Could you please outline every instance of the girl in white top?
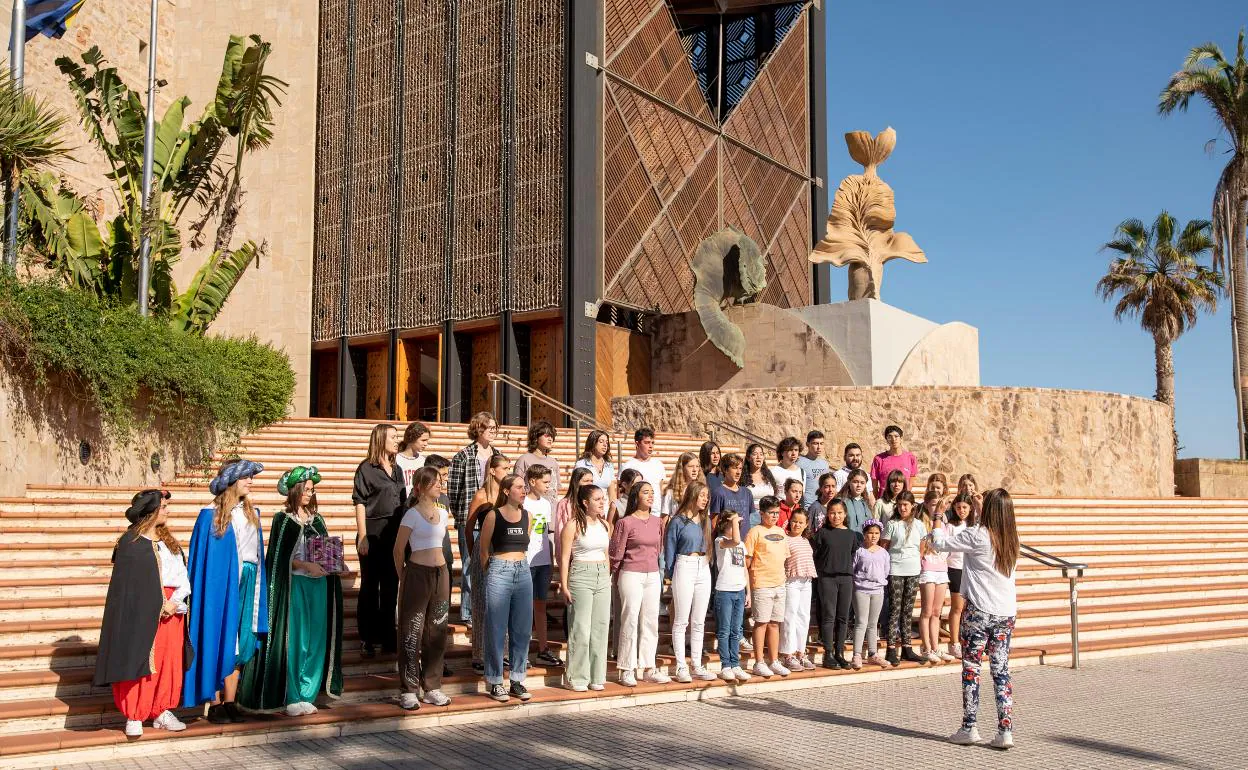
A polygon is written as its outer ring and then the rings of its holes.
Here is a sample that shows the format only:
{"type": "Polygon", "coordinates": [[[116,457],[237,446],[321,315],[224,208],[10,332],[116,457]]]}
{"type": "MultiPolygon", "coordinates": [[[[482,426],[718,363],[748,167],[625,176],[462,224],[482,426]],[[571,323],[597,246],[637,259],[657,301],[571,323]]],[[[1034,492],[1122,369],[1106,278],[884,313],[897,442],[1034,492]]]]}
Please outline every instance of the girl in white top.
{"type": "Polygon", "coordinates": [[[616,496],[616,470],[610,459],[610,438],[606,432],[599,430],[593,430],[587,438],[581,458],[577,460],[573,468],[588,468],[592,475],[592,483],[607,492],[607,500],[614,500],[616,496]]]}
{"type": "Polygon", "coordinates": [[[612,596],[608,551],[611,527],[606,519],[607,495],[598,485],[584,484],[579,488],[571,517],[560,533],[559,550],[560,589],[568,608],[568,630],[567,675],[568,685],[573,691],[582,692],[588,689],[599,691],[605,689],[607,666],[607,646],[612,596]]]}
{"type": "Polygon", "coordinates": [[[749,598],[748,578],[746,564],[746,552],[740,533],[741,513],[726,511],[716,519],[714,545],[717,570],[714,598],[718,644],[717,648],[721,657],[720,678],[730,683],[749,681],[751,675],[740,667],[740,647],[744,610],[749,598]]]}
{"type": "Polygon", "coordinates": [[[887,523],[881,544],[890,551],[890,573],[888,583],[888,596],[889,608],[887,634],[888,648],[886,659],[894,667],[902,660],[920,663],[924,661],[914,652],[911,645],[911,630],[913,611],[921,571],[920,544],[927,533],[926,525],[914,515],[915,501],[911,492],[904,490],[895,498],[896,517],[887,523]]]}
{"type": "Polygon", "coordinates": [[[760,444],[752,444],[747,448],[745,466],[742,476],[741,483],[749,488],[754,501],[755,510],[758,510],[758,504],[764,496],[778,496],[778,487],[774,476],[766,461],[764,449],[760,444]]]}
{"type": "Polygon", "coordinates": [[[701,475],[701,465],[697,456],[690,452],[684,452],[679,456],[673,473],[667,485],[662,504],[662,514],[666,520],[675,515],[686,490],[690,484],[699,480],[701,475]]]}
{"type": "MultiPolygon", "coordinates": [[[[962,649],[959,641],[961,616],[965,603],[961,594],[961,587],[964,559],[962,552],[953,552],[948,554],[948,565],[950,601],[949,622],[950,641],[947,652],[956,659],[961,659],[962,649]]],[[[949,534],[955,535],[976,523],[974,499],[969,494],[959,493],[952,501],[949,508],[950,515],[949,520],[951,527],[949,534]]]]}
{"type": "Polygon", "coordinates": [[[1012,690],[1008,665],[1009,651],[1017,610],[1015,571],[1020,551],[1012,499],[1007,491],[999,488],[985,493],[978,523],[948,537],[942,532],[933,533],[932,544],[941,551],[963,553],[962,593],[966,603],[960,630],[963,670],[962,680],[964,711],[962,727],[949,738],[952,743],[973,744],[980,740],[976,724],[979,701],[979,675],[981,658],[986,652],[994,687],[998,718],[998,733],[991,743],[993,748],[1007,749],[1013,746],[1012,729],[1012,690]]]}
{"type": "Polygon", "coordinates": [[[873,509],[874,518],[884,523],[886,530],[883,538],[887,540],[887,524],[894,517],[897,497],[906,490],[906,479],[904,473],[899,470],[894,470],[888,475],[882,495],[875,502],[873,509]]]}
{"type": "Polygon", "coordinates": [[[449,572],[442,549],[450,513],[438,503],[441,487],[437,469],[424,467],[415,472],[412,482],[415,505],[407,510],[402,518],[393,552],[395,568],[399,576],[399,651],[400,707],[410,710],[419,708],[418,691],[424,689],[424,703],[443,706],[451,701],[440,689],[448,632],[450,587],[449,572]],[[409,547],[411,556],[404,556],[409,547]]]}

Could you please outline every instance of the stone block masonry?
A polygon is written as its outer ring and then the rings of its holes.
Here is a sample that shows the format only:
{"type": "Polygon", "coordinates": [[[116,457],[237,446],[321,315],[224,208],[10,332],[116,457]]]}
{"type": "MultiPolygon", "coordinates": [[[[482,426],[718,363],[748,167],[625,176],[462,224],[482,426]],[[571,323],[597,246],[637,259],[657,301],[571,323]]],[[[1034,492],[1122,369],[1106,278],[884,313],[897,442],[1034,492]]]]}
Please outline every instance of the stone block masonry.
{"type": "Polygon", "coordinates": [[[802,438],[813,427],[828,435],[828,453],[835,464],[847,442],[860,443],[868,459],[885,448],[882,432],[886,424],[899,424],[905,432],[905,446],[918,456],[921,480],[934,471],[944,472],[953,483],[961,473],[975,473],[981,489],[1004,486],[1015,492],[1070,497],[1168,497],[1174,494],[1173,444],[1169,408],[1154,400],[1106,393],[1050,389],[971,387],[808,387],[688,392],[621,397],[611,401],[615,429],[629,431],[643,424],[658,430],[705,435],[705,422],[718,419],[775,440],[791,434],[802,438]]]}

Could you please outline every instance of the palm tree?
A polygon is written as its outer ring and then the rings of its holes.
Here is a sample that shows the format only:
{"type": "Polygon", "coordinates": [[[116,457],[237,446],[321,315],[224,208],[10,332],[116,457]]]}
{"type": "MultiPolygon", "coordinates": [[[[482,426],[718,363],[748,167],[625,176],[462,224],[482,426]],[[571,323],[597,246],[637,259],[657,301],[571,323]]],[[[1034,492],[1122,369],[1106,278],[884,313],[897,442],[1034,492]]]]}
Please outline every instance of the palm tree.
{"type": "MultiPolygon", "coordinates": [[[[15,190],[23,173],[58,159],[66,154],[67,149],[59,136],[66,121],[65,117],[29,92],[25,92],[15,85],[6,67],[0,69],[0,176],[7,191],[15,190]]],[[[6,194],[5,205],[10,200],[6,194]]],[[[6,255],[13,259],[16,255],[6,255]]]]}
{"type": "Polygon", "coordinates": [[[1223,281],[1221,274],[1199,263],[1197,258],[1212,250],[1211,223],[1205,220],[1190,220],[1176,236],[1177,222],[1168,212],[1162,211],[1150,228],[1137,219],[1126,219],[1116,227],[1113,238],[1101,248],[1116,253],[1106,273],[1097,283],[1096,290],[1105,302],[1117,296],[1114,314],[1117,321],[1126,316],[1140,319],[1142,328],[1153,337],[1155,349],[1156,399],[1174,408],[1174,370],[1172,346],[1175,340],[1195,324],[1200,310],[1214,312],[1223,281]]]}
{"type": "MultiPolygon", "coordinates": [[[[1248,240],[1245,230],[1248,226],[1248,61],[1245,57],[1245,31],[1241,29],[1234,63],[1228,62],[1219,46],[1208,42],[1190,50],[1181,70],[1175,73],[1160,95],[1159,112],[1165,116],[1176,110],[1186,111],[1192,96],[1199,96],[1209,105],[1230,141],[1230,158],[1215,187],[1212,209],[1213,268],[1231,276],[1232,318],[1236,357],[1241,367],[1248,366],[1248,240]]],[[[1248,379],[1236,371],[1240,409],[1248,408],[1248,379]]],[[[1244,450],[1244,435],[1238,437],[1241,455],[1244,450]]],[[[1248,415],[1240,415],[1244,425],[1248,425],[1248,415]]]]}

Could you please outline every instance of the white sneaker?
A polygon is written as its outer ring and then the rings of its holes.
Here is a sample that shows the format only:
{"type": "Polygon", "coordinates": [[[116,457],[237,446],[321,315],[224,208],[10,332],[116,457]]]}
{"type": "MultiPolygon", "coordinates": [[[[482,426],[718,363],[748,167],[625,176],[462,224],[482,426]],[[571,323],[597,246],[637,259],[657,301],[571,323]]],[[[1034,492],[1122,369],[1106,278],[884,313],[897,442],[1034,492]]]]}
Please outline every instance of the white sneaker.
{"type": "Polygon", "coordinates": [[[752,652],[754,648],[751,642],[743,637],[740,642],[740,650],[747,652],[752,652]]]}
{"type": "Polygon", "coordinates": [[[967,728],[963,727],[947,738],[949,742],[958,745],[972,745],[980,743],[982,740],[977,727],[973,727],[967,728]]]}
{"type": "Polygon", "coordinates": [[[994,738],[989,744],[992,748],[1004,750],[1010,749],[1015,745],[1012,736],[1012,730],[1000,730],[994,738]]]}
{"type": "Polygon", "coordinates": [[[926,654],[925,659],[931,663],[935,665],[941,665],[944,661],[938,653],[934,651],[931,651],[926,654]]]}
{"type": "Polygon", "coordinates": [[[801,654],[800,659],[802,669],[808,671],[815,670],[816,665],[812,659],[806,654],[801,654]]]}
{"type": "Polygon", "coordinates": [[[417,693],[401,693],[399,700],[400,707],[406,710],[417,710],[420,706],[419,698],[417,693]]]}
{"type": "Polygon", "coordinates": [[[310,713],[304,709],[305,704],[302,702],[295,702],[287,705],[285,709],[286,715],[292,717],[299,717],[310,713]]]}
{"type": "Polygon", "coordinates": [[[645,677],[645,681],[649,683],[660,684],[666,684],[672,681],[670,677],[659,669],[655,668],[648,671],[645,677]]]}
{"type": "Polygon", "coordinates": [[[753,674],[759,676],[766,678],[769,678],[774,675],[773,670],[765,663],[760,660],[755,665],[753,669],[753,674]]]}
{"type": "Polygon", "coordinates": [[[619,681],[620,684],[627,687],[637,687],[637,679],[632,671],[626,671],[620,674],[619,681]]]}
{"type": "Polygon", "coordinates": [[[675,674],[675,680],[680,683],[691,683],[693,680],[689,668],[686,666],[682,665],[677,667],[675,674]]]}
{"type": "Polygon", "coordinates": [[[152,726],[158,729],[163,729],[172,732],[179,732],[186,729],[186,725],[181,721],[170,711],[167,710],[163,712],[153,721],[152,726]]]}
{"type": "Polygon", "coordinates": [[[136,738],[141,737],[143,733],[143,725],[142,721],[136,720],[127,720],[124,732],[127,737],[136,738]]]}
{"type": "Polygon", "coordinates": [[[601,691],[605,690],[605,684],[599,683],[590,683],[587,688],[592,691],[601,691]]]}
{"type": "Polygon", "coordinates": [[[692,669],[692,675],[695,680],[702,681],[711,681],[716,678],[714,674],[701,666],[697,666],[692,669]]]}
{"type": "Polygon", "coordinates": [[[739,667],[734,667],[733,672],[738,682],[743,683],[749,681],[752,677],[750,673],[739,667]]]}
{"type": "Polygon", "coordinates": [[[954,643],[949,646],[949,654],[953,656],[954,658],[961,659],[962,655],[962,649],[960,643],[954,643]]]}
{"type": "Polygon", "coordinates": [[[588,685],[583,685],[575,684],[569,686],[569,689],[574,692],[584,692],[588,691],[588,685]]]}
{"type": "Polygon", "coordinates": [[[782,665],[780,661],[774,661],[769,664],[769,666],[772,672],[783,677],[788,676],[791,672],[789,668],[784,665],[782,665]]]}
{"type": "Polygon", "coordinates": [[[422,701],[427,704],[438,706],[447,706],[452,700],[439,690],[430,690],[425,692],[422,701]]]}
{"type": "Polygon", "coordinates": [[[719,677],[726,682],[732,683],[737,681],[735,674],[735,669],[732,667],[723,667],[720,672],[719,677]]]}
{"type": "Polygon", "coordinates": [[[953,655],[948,653],[938,653],[940,658],[943,663],[949,663],[959,659],[953,655]]]}

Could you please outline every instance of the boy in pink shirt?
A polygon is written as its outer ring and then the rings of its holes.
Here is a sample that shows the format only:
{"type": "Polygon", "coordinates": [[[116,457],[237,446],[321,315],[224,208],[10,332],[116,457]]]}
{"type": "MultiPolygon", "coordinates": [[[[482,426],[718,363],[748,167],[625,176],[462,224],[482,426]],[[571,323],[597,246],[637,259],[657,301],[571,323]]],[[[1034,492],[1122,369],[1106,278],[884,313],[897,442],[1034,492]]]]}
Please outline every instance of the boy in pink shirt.
{"type": "Polygon", "coordinates": [[[902,429],[895,425],[889,425],[883,433],[889,448],[875,456],[872,462],[870,473],[874,488],[874,492],[877,497],[881,496],[886,485],[889,474],[894,470],[900,470],[905,477],[907,490],[911,487],[912,480],[918,473],[917,459],[914,454],[902,448],[902,429]]]}

